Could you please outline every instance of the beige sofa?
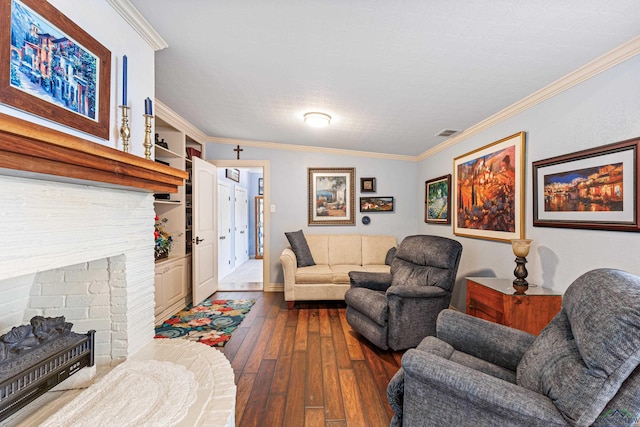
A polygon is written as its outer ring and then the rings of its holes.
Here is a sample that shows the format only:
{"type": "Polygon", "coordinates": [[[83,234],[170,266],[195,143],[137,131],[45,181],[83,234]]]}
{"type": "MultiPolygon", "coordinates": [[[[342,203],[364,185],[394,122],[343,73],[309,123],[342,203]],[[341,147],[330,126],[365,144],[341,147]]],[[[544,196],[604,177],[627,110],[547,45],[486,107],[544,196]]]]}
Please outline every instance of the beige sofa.
{"type": "Polygon", "coordinates": [[[386,255],[390,248],[398,246],[396,236],[362,235],[315,235],[311,234],[305,236],[311,253],[316,265],[305,267],[297,267],[296,256],[291,248],[285,248],[280,257],[284,275],[284,295],[290,309],[293,307],[295,301],[315,300],[344,300],[344,295],[349,286],[349,278],[348,273],[351,271],[390,272],[390,266],[385,264],[386,255]]]}

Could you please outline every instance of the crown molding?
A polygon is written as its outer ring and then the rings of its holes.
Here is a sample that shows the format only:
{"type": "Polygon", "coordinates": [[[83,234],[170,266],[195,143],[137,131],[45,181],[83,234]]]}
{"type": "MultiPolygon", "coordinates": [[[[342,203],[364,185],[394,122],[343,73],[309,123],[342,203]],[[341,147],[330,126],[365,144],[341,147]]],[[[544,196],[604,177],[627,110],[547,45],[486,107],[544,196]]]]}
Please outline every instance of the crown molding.
{"type": "Polygon", "coordinates": [[[328,154],[354,156],[392,160],[411,161],[416,161],[417,157],[413,156],[389,154],[341,149],[329,148],[313,146],[293,145],[279,143],[258,141],[227,138],[216,137],[208,136],[206,142],[234,145],[241,145],[270,149],[296,151],[312,152],[328,154]]]}
{"type": "Polygon", "coordinates": [[[156,115],[168,124],[176,128],[182,130],[190,137],[196,141],[203,144],[207,141],[209,137],[192,124],[172,110],[166,105],[156,98],[154,101],[154,107],[156,115]]]}
{"type": "Polygon", "coordinates": [[[136,32],[156,51],[164,49],[168,47],[167,43],[142,15],[129,0],[106,0],[136,32]]]}
{"type": "Polygon", "coordinates": [[[493,115],[427,151],[417,156],[418,161],[423,160],[470,137],[514,116],[591,78],[639,54],[640,50],[640,35],[601,56],[541,89],[493,115]]]}

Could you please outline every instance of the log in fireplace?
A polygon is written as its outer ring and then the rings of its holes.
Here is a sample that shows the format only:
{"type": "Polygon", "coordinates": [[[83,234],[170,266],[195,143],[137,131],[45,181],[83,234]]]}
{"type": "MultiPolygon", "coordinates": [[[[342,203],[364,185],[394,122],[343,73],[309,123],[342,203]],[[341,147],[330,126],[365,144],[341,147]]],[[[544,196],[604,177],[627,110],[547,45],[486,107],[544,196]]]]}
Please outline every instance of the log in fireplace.
{"type": "Polygon", "coordinates": [[[71,333],[72,324],[65,321],[64,315],[56,318],[36,316],[31,319],[30,324],[15,327],[0,337],[0,421],[5,419],[84,367],[94,365],[94,337],[95,331],[91,330],[86,334],[71,333]]]}

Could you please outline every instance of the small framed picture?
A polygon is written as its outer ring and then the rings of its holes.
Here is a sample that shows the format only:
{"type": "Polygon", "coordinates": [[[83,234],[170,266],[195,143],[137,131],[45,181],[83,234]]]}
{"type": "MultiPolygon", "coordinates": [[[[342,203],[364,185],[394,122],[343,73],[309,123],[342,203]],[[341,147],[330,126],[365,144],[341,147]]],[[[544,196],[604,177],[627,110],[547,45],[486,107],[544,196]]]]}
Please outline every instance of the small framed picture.
{"type": "Polygon", "coordinates": [[[360,191],[363,193],[368,192],[376,192],[376,179],[372,177],[368,177],[366,178],[362,178],[360,179],[361,187],[360,191]]]}
{"type": "Polygon", "coordinates": [[[425,222],[437,224],[451,224],[450,208],[451,204],[451,199],[449,195],[451,184],[452,174],[447,175],[425,181],[425,222]]]}
{"type": "Polygon", "coordinates": [[[263,178],[258,178],[258,193],[259,195],[263,195],[264,193],[264,183],[263,178]]]}
{"type": "Polygon", "coordinates": [[[360,212],[394,212],[394,197],[360,197],[360,212]]]}
{"type": "Polygon", "coordinates": [[[225,171],[225,177],[236,182],[239,182],[240,178],[240,173],[239,169],[231,169],[227,168],[225,171]]]}

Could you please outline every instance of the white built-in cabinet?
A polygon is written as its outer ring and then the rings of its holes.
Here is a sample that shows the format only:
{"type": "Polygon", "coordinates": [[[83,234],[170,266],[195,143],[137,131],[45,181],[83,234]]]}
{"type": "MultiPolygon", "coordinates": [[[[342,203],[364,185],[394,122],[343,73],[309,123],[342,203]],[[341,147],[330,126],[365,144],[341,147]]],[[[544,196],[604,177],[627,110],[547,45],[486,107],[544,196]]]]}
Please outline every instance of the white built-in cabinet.
{"type": "Polygon", "coordinates": [[[171,234],[173,241],[173,246],[168,258],[156,261],[155,270],[155,320],[157,324],[165,320],[191,303],[191,263],[192,233],[192,197],[191,176],[192,162],[191,157],[195,151],[200,153],[199,157],[204,158],[204,144],[197,141],[177,126],[170,124],[172,120],[171,116],[164,118],[158,110],[155,120],[155,128],[156,140],[161,142],[155,144],[155,160],[171,166],[177,169],[189,171],[189,178],[183,186],[179,187],[178,192],[167,195],[161,195],[157,194],[154,203],[155,212],[163,222],[166,231],[171,234]],[[167,147],[161,147],[161,143],[166,143],[167,147]]]}

